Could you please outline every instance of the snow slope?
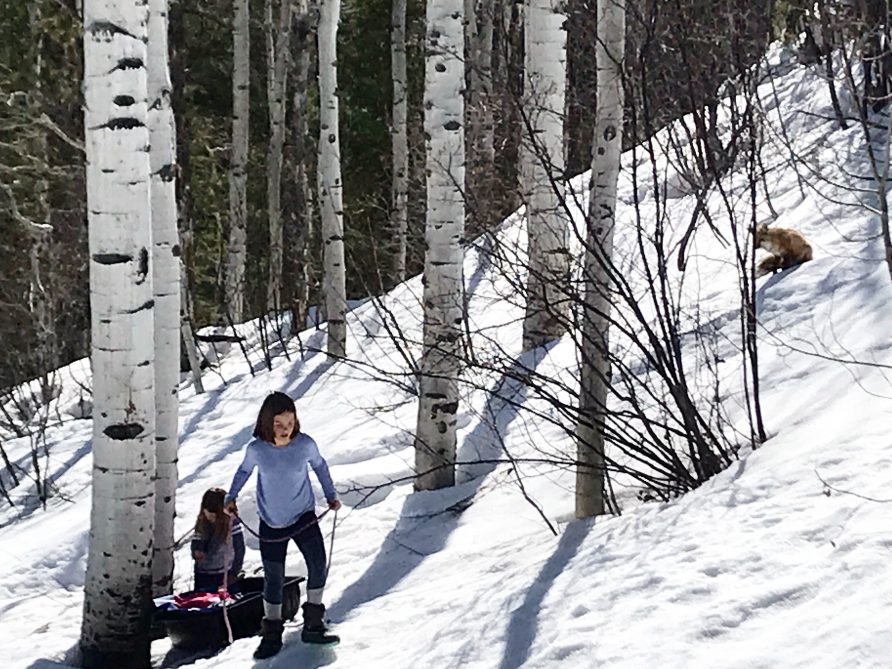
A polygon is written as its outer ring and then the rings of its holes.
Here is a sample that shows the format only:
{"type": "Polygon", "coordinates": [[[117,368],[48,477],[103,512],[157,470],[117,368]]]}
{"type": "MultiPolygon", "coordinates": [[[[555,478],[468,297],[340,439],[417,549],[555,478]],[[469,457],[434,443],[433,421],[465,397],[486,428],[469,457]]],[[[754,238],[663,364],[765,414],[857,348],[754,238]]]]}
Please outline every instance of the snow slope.
{"type": "MultiPolygon", "coordinates": [[[[892,341],[892,292],[875,218],[833,181],[866,169],[860,129],[835,130],[825,83],[807,69],[783,65],[784,52],[773,52],[772,63],[781,76],[760,88],[769,125],[765,160],[773,168],[768,183],[779,225],[799,228],[815,247],[814,262],[759,282],[762,395],[769,441],[694,492],[668,503],[635,504],[625,495],[623,516],[573,522],[573,471],[542,465],[521,465],[525,491],[542,512],[523,498],[512,467],[465,466],[454,490],[411,493],[412,436],[416,407],[410,394],[393,383],[407,367],[389,332],[398,326],[412,342],[420,335],[420,278],[410,280],[379,301],[367,301],[351,311],[349,348],[360,362],[330,366],[319,352],[325,331],[306,331],[296,344],[253,377],[237,349],[222,355],[222,376],[207,374],[208,393],[197,397],[183,384],[177,533],[187,533],[205,488],[230,482],[263,397],[274,388],[295,396],[304,430],[320,443],[346,506],[339,515],[326,603],[344,642],[333,651],[303,647],[295,624],[286,625],[286,648],[275,659],[254,663],[255,640],[241,640],[214,657],[194,660],[199,667],[481,668],[486,669],[601,667],[606,669],[885,668],[892,666],[892,581],[887,574],[892,553],[892,341]],[[797,149],[821,173],[800,184],[781,140],[777,119],[783,118],[797,149]],[[547,528],[543,515],[560,531],[556,538],[547,528]]],[[[0,642],[6,667],[62,668],[77,642],[88,537],[90,457],[90,422],[67,420],[49,431],[49,464],[57,491],[44,511],[36,507],[28,481],[13,490],[17,507],[0,506],[0,642]]],[[[500,383],[498,375],[480,375],[479,387],[460,408],[460,458],[499,453],[499,438],[513,455],[573,453],[575,446],[561,427],[498,399],[488,402],[485,390],[500,383]]],[[[518,358],[522,312],[509,270],[488,258],[483,243],[467,257],[470,314],[481,354],[498,346],[518,358]]],[[[696,276],[689,294],[730,343],[738,340],[732,250],[701,234],[695,243],[696,276]]],[[[573,344],[567,340],[525,358],[541,371],[572,379],[576,365],[573,344]]],[[[672,224],[686,225],[695,202],[680,190],[672,194],[668,215],[672,224]]],[[[726,344],[728,402],[739,402],[739,352],[726,344]]],[[[506,220],[498,237],[523,254],[522,218],[506,220]]],[[[172,666],[189,659],[160,641],[152,645],[156,665],[172,666]]],[[[621,178],[619,220],[629,226],[633,193],[629,178],[621,178]]],[[[188,588],[192,565],[186,547],[177,554],[177,586],[188,588]]],[[[498,388],[529,410],[540,401],[505,381],[498,388]]],[[[239,501],[247,523],[256,524],[251,481],[239,501]]],[[[26,463],[26,440],[4,442],[13,459],[26,463]]],[[[635,267],[635,252],[620,229],[617,247],[635,267]]],[[[247,568],[260,565],[256,539],[248,538],[247,568]]],[[[292,548],[287,570],[301,574],[303,563],[292,548]]],[[[80,363],[64,373],[88,379],[88,366],[80,363]]],[[[58,402],[69,408],[77,392],[69,385],[58,402]]],[[[654,194],[638,193],[645,213],[654,194]]],[[[665,180],[678,184],[667,162],[665,180]]],[[[332,513],[321,524],[329,537],[332,513]]]]}

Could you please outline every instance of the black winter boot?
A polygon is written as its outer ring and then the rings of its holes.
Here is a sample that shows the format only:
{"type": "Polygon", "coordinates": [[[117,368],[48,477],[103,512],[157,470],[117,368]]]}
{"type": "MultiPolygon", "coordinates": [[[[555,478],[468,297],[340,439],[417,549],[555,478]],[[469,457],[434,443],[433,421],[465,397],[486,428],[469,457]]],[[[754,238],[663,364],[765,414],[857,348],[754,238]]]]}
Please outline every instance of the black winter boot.
{"type": "Polygon", "coordinates": [[[282,647],[282,638],[284,626],[284,620],[274,620],[263,618],[261,622],[261,641],[253,655],[255,659],[262,659],[270,657],[278,653],[282,647]]]}
{"type": "Polygon", "coordinates": [[[328,634],[324,620],[325,606],[321,604],[308,603],[303,604],[303,617],[304,623],[301,635],[302,641],[306,643],[332,645],[339,643],[340,639],[335,635],[328,634]]]}

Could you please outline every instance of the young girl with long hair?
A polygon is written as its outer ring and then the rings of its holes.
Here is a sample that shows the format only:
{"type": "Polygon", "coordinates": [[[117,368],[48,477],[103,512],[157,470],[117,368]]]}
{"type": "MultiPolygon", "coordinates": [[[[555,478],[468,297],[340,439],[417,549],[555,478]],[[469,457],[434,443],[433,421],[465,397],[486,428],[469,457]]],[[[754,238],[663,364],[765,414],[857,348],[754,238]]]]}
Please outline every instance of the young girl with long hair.
{"type": "Polygon", "coordinates": [[[326,551],[315,510],[315,499],[309,476],[309,467],[313,470],[322,487],[329,508],[335,510],[341,507],[326,463],[313,439],[301,431],[294,401],[282,392],[273,392],[263,401],[253,432],[254,439],[247,446],[243,460],[235,474],[226,498],[227,508],[234,508],[236,498],[254,469],[258,469],[257,486],[257,507],[260,520],[259,537],[264,576],[262,640],[254,655],[258,659],[275,655],[282,647],[283,622],[281,616],[287,545],[293,540],[302,554],[307,567],[307,601],[303,606],[304,625],[301,636],[304,642],[322,644],[337,643],[338,637],[328,634],[324,619],[325,607],[321,602],[326,579],[326,551]]]}
{"type": "Polygon", "coordinates": [[[195,561],[194,568],[194,590],[215,592],[224,585],[224,573],[226,576],[227,588],[231,593],[237,590],[238,575],[241,570],[245,553],[245,546],[241,523],[237,518],[229,515],[224,509],[225,491],[220,488],[210,488],[203,495],[200,509],[196,522],[191,545],[192,556],[195,561]]]}

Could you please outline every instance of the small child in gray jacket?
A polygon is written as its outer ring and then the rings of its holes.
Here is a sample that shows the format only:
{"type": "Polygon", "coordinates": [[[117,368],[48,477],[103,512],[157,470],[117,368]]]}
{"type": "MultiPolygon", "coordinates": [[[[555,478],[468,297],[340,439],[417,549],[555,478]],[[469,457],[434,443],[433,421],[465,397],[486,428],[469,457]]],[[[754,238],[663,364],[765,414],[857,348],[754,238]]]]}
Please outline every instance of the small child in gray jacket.
{"type": "Polygon", "coordinates": [[[225,573],[227,587],[230,592],[237,591],[237,580],[243,564],[245,552],[245,545],[241,523],[237,517],[229,515],[224,509],[225,491],[219,488],[210,488],[204,493],[191,544],[192,557],[195,561],[194,572],[194,590],[216,592],[223,586],[225,573]]]}

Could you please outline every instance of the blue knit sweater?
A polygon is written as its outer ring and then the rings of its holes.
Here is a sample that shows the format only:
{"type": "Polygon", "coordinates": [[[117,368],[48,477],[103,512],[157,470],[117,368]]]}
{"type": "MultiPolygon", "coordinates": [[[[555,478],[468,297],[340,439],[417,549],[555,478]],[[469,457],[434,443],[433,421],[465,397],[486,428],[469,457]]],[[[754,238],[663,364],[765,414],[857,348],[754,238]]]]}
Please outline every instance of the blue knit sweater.
{"type": "Polygon", "coordinates": [[[313,469],[328,501],[335,500],[337,496],[326,461],[321,455],[314,440],[304,433],[298,433],[288,444],[278,447],[257,438],[248,444],[243,461],[234,476],[225,501],[235,500],[256,466],[258,472],[257,495],[258,515],[269,527],[282,528],[291,525],[305,512],[313,510],[315,506],[315,498],[309,478],[309,466],[313,469]]]}

